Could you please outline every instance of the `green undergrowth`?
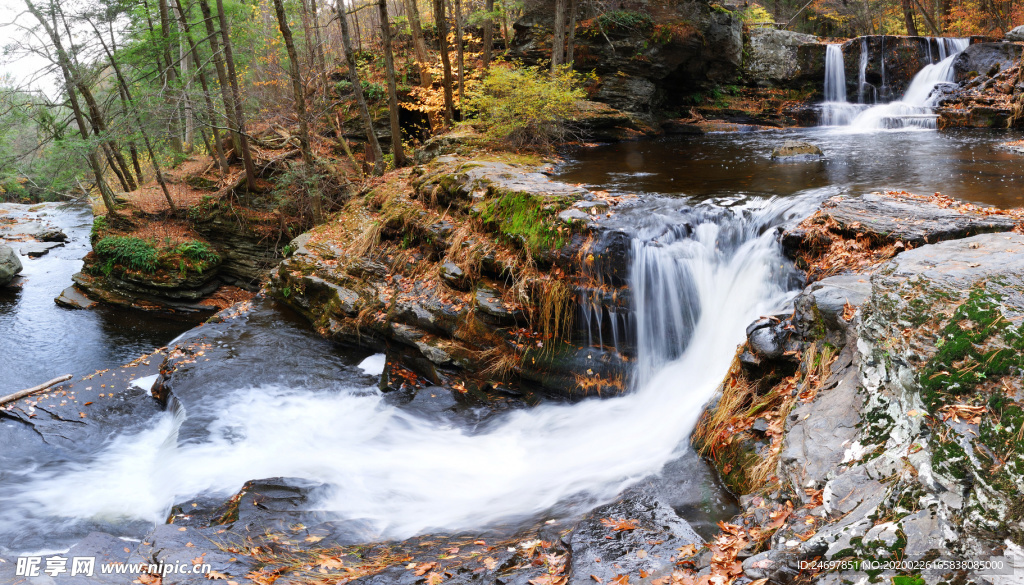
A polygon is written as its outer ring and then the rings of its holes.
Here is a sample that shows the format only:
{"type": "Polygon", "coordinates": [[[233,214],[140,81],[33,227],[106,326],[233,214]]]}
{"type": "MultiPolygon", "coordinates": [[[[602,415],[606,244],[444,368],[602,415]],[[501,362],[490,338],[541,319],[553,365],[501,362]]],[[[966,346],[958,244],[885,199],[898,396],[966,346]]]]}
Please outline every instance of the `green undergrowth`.
{"type": "Polygon", "coordinates": [[[190,272],[201,274],[220,263],[220,257],[207,243],[191,240],[175,245],[160,245],[150,240],[129,236],[104,236],[94,246],[94,251],[102,261],[98,268],[104,275],[108,275],[118,266],[126,270],[148,274],[152,274],[161,269],[178,272],[182,274],[190,272]]]}

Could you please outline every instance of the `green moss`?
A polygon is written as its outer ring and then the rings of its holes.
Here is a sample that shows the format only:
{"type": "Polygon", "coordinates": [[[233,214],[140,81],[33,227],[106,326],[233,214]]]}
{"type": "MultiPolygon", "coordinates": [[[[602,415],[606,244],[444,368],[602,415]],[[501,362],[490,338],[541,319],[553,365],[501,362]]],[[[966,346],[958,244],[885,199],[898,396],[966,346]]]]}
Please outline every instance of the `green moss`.
{"type": "Polygon", "coordinates": [[[499,233],[520,244],[536,257],[542,252],[560,248],[566,243],[566,237],[556,226],[556,215],[565,205],[560,199],[517,192],[504,192],[485,202],[479,207],[479,214],[483,221],[494,226],[499,233]]]}
{"type": "Polygon", "coordinates": [[[982,382],[992,377],[1005,375],[1024,366],[1024,326],[1015,330],[1011,330],[1011,323],[1003,316],[999,303],[1002,298],[978,286],[970,294],[967,300],[957,308],[952,319],[941,331],[942,342],[935,355],[922,370],[920,377],[923,399],[933,412],[944,404],[947,396],[958,397],[968,394],[982,382]],[[1004,337],[1006,343],[993,343],[998,335],[1004,337]]]}

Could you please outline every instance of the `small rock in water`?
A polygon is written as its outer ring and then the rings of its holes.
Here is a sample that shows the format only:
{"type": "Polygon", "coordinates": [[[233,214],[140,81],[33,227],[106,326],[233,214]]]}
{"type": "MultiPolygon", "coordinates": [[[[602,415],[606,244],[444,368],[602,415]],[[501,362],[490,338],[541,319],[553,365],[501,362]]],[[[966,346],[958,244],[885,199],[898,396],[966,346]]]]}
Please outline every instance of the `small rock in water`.
{"type": "Polygon", "coordinates": [[[810,143],[799,141],[787,140],[783,145],[774,149],[771,155],[771,159],[815,159],[823,157],[823,153],[820,148],[810,143]]]}

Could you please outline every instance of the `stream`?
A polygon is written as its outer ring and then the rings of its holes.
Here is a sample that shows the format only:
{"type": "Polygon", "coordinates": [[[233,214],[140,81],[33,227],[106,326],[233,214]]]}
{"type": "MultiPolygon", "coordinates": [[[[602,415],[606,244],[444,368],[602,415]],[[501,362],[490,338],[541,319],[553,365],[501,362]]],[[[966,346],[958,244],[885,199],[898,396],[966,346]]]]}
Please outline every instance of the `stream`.
{"type": "MultiPolygon", "coordinates": [[[[803,282],[777,243],[777,229],[805,217],[824,198],[887,188],[942,193],[967,200],[1007,207],[1021,205],[1022,168],[994,146],[1012,135],[992,132],[946,133],[915,131],[852,134],[841,129],[796,129],[634,142],[578,150],[557,170],[559,179],[623,194],[645,195],[619,207],[614,221],[633,236],[630,284],[635,293],[633,317],[638,341],[634,391],[621,396],[569,404],[548,402],[529,409],[454,418],[393,404],[377,388],[381,358],[341,348],[319,338],[293,315],[265,299],[234,325],[195,329],[184,338],[202,337],[215,364],[197,369],[178,387],[167,411],[149,412],[128,429],[100,426],[81,433],[89,445],[70,450],[9,428],[1,436],[30,442],[22,459],[7,459],[0,473],[0,553],[65,549],[93,529],[137,540],[154,524],[164,522],[175,504],[230,498],[247,480],[274,477],[302,478],[319,486],[312,508],[320,517],[345,521],[353,542],[381,538],[400,539],[428,532],[481,530],[578,515],[671,465],[696,478],[690,488],[702,504],[688,510],[688,519],[727,518],[733,507],[688,445],[689,432],[726,372],[748,324],[761,316],[785,311],[803,282]],[[812,141],[826,152],[824,160],[782,164],[768,159],[772,147],[789,138],[812,141]]],[[[73,241],[44,259],[26,261],[27,286],[0,299],[2,386],[19,386],[48,377],[33,368],[59,360],[75,373],[116,364],[170,341],[189,326],[131,313],[62,310],[51,303],[87,249],[87,215],[79,210],[60,220],[73,241]]],[[[142,393],[132,400],[152,401],[142,393]]]]}

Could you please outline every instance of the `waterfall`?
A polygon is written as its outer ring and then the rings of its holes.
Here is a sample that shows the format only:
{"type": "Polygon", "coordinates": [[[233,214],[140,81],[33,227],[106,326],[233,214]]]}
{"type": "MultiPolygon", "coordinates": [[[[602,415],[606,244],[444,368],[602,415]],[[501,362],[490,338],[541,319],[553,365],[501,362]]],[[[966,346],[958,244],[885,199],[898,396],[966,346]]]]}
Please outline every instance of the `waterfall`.
{"type": "Polygon", "coordinates": [[[838,44],[828,44],[826,50],[824,95],[825,94],[825,102],[846,102],[846,95],[845,68],[843,57],[842,46],[838,44]]]}
{"type": "MultiPolygon", "coordinates": [[[[821,105],[821,125],[832,126],[846,126],[855,131],[874,131],[882,129],[935,129],[936,123],[932,108],[935,104],[932,94],[937,85],[953,81],[953,61],[969,44],[969,39],[936,38],[940,61],[926,65],[914,76],[901,99],[885,104],[880,104],[869,107],[865,105],[866,68],[867,64],[867,42],[862,37],[858,89],[860,105],[843,106],[827,101],[821,105]]],[[[883,51],[881,65],[883,97],[886,93],[885,68],[883,51]]],[[[826,68],[826,87],[829,83],[829,74],[826,68]]],[[[929,52],[932,39],[928,39],[929,52]]],[[[876,91],[874,102],[878,98],[876,91]]]]}
{"type": "Polygon", "coordinates": [[[868,60],[868,47],[866,37],[862,37],[861,42],[859,62],[858,85],[858,103],[863,104],[865,103],[865,98],[864,91],[866,83],[866,72],[868,60]]]}
{"type": "Polygon", "coordinates": [[[820,124],[827,126],[845,125],[861,111],[856,105],[848,103],[846,93],[845,70],[842,48],[841,44],[828,44],[826,48],[824,93],[825,101],[820,107],[820,124]]]}
{"type": "Polygon", "coordinates": [[[635,294],[633,310],[639,337],[635,390],[620,396],[568,404],[546,404],[505,414],[472,431],[391,405],[373,386],[339,387],[326,391],[305,387],[298,372],[288,376],[292,383],[255,387],[234,379],[209,388],[210,412],[217,414],[203,439],[178,443],[171,452],[159,450],[177,426],[168,412],[143,433],[116,438],[89,462],[56,463],[37,470],[23,490],[0,501],[18,526],[0,526],[0,535],[94,521],[96,517],[142,519],[162,524],[171,505],[204,494],[231,495],[248,479],[285,476],[311,479],[331,486],[318,509],[358,526],[361,538],[403,538],[430,531],[479,529],[497,523],[576,513],[612,499],[625,487],[657,472],[683,448],[702,410],[726,374],[750,321],[783,310],[792,297],[793,267],[783,256],[774,228],[809,213],[816,201],[803,196],[727,207],[665,199],[621,216],[634,225],[630,282],[635,294]]]}

